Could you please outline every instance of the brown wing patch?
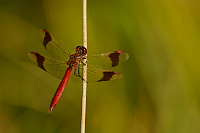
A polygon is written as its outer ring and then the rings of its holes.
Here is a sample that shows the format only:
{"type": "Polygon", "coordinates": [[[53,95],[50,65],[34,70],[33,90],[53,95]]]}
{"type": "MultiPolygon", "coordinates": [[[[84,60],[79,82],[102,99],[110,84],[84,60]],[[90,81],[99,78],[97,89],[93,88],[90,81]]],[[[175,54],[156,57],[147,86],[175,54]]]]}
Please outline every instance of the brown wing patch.
{"type": "Polygon", "coordinates": [[[43,44],[46,49],[46,45],[52,40],[51,36],[47,30],[43,29],[44,33],[45,31],[45,36],[43,40],[43,44]]]}
{"type": "Polygon", "coordinates": [[[115,73],[116,72],[110,71],[105,71],[104,73],[103,71],[103,75],[102,79],[98,80],[98,82],[103,81],[109,81],[115,73]]]}
{"type": "Polygon", "coordinates": [[[37,65],[42,69],[46,71],[46,68],[45,70],[43,63],[44,65],[45,58],[39,54],[35,52],[30,52],[30,53],[35,55],[37,61],[37,65]]]}
{"type": "Polygon", "coordinates": [[[116,53],[111,53],[109,56],[112,62],[112,67],[114,67],[118,65],[119,61],[119,57],[120,53],[117,51],[114,52],[116,53]]]}

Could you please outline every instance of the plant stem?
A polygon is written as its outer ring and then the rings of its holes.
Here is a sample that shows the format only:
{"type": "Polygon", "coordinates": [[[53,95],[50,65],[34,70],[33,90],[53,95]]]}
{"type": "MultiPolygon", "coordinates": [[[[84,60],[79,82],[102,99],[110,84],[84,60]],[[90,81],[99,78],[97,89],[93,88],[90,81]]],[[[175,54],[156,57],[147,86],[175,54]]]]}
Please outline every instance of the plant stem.
{"type": "MultiPolygon", "coordinates": [[[[85,65],[83,65],[83,80],[84,78],[82,85],[82,109],[81,114],[82,112],[81,117],[81,133],[85,133],[85,126],[86,110],[86,99],[87,83],[87,64],[85,65]]],[[[83,45],[86,49],[87,47],[87,0],[83,0],[83,45]]],[[[84,59],[85,61],[83,62],[86,62],[86,59],[84,59]]]]}

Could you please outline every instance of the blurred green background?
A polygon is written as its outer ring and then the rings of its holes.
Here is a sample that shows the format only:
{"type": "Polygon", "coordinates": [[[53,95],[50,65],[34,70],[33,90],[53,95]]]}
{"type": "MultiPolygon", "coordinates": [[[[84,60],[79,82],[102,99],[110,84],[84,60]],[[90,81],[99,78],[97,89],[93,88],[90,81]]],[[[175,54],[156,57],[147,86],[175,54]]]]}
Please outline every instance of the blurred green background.
{"type": "MultiPolygon", "coordinates": [[[[86,132],[89,133],[200,133],[200,33],[200,1],[196,0],[143,0],[139,1],[135,0],[88,0],[88,53],[99,53],[120,50],[126,51],[130,56],[129,60],[112,70],[122,73],[125,77],[121,80],[99,83],[94,83],[88,84],[87,99],[86,132]]],[[[61,81],[45,72],[38,67],[28,58],[27,53],[31,51],[35,51],[47,55],[49,55],[44,48],[39,33],[40,28],[45,28],[62,44],[71,52],[75,51],[75,47],[82,44],[82,1],[58,0],[6,0],[0,0],[0,92],[0,133],[74,133],[80,132],[81,102],[81,84],[77,83],[69,82],[64,92],[60,101],[51,114],[48,113],[49,104],[60,82],[61,81]]]]}

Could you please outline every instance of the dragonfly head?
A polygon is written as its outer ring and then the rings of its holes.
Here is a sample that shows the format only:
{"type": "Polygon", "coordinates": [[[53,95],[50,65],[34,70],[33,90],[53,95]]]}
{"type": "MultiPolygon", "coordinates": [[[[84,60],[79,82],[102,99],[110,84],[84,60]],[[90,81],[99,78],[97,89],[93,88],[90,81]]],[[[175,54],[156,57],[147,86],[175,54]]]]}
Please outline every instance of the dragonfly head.
{"type": "Polygon", "coordinates": [[[83,46],[77,46],[76,49],[76,53],[78,53],[84,56],[87,54],[87,49],[83,46]]]}

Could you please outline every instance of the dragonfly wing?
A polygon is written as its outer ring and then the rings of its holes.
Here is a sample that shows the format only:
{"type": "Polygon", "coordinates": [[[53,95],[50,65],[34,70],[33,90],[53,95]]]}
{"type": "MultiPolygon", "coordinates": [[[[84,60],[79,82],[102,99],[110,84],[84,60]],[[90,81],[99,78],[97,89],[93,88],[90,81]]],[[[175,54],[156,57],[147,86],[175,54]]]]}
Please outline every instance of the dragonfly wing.
{"type": "MultiPolygon", "coordinates": [[[[90,82],[96,82],[107,81],[121,79],[124,77],[122,74],[112,71],[108,70],[96,69],[87,69],[87,80],[85,81],[90,82]]],[[[84,69],[80,68],[78,69],[77,67],[72,74],[71,76],[71,80],[74,82],[79,82],[83,80],[82,77],[83,77],[82,74],[82,70],[84,69]]]]}
{"type": "Polygon", "coordinates": [[[98,54],[92,54],[88,56],[87,57],[87,63],[89,68],[102,69],[106,69],[112,67],[114,67],[122,63],[127,60],[128,60],[129,56],[128,53],[127,53],[123,51],[113,51],[115,52],[110,52],[98,54]]]}
{"type": "Polygon", "coordinates": [[[47,57],[35,52],[31,52],[29,53],[28,54],[29,58],[37,65],[42,69],[44,70],[50,74],[60,79],[62,79],[67,69],[67,65],[66,62],[61,62],[53,59],[49,57],[47,57]]]}
{"type": "Polygon", "coordinates": [[[122,74],[112,71],[108,70],[94,69],[88,69],[88,77],[87,81],[90,82],[96,82],[107,81],[121,79],[124,77],[122,74]]]}
{"type": "Polygon", "coordinates": [[[41,36],[43,40],[43,44],[45,48],[51,55],[57,59],[62,60],[67,60],[70,54],[69,53],[60,43],[55,40],[53,36],[51,36],[49,32],[47,30],[43,29],[41,29],[40,32],[41,36]]]}

